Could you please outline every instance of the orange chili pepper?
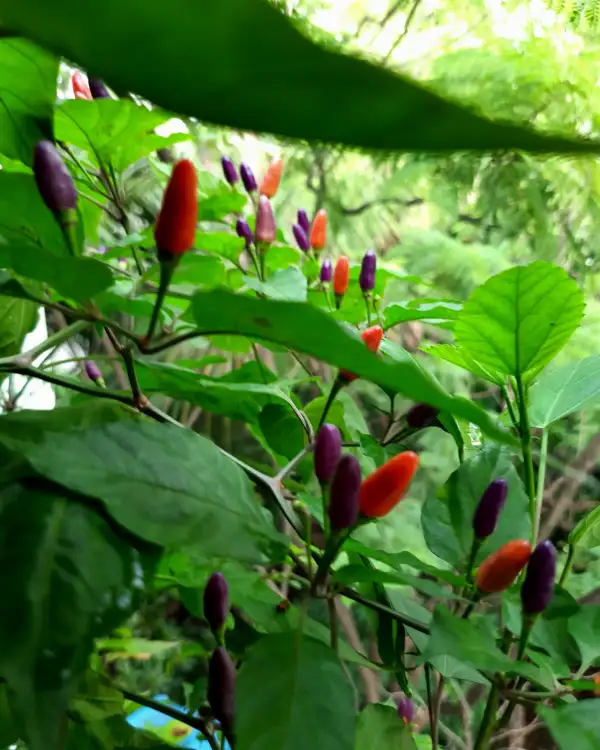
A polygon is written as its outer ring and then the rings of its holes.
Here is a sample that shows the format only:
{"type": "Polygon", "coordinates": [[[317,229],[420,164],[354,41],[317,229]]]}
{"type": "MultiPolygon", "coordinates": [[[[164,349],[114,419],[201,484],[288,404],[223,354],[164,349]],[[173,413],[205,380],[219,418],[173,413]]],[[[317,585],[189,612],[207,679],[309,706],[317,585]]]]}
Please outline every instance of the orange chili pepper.
{"type": "Polygon", "coordinates": [[[419,465],[419,458],[417,454],[411,451],[406,451],[395,456],[380,467],[362,482],[360,492],[360,512],[369,518],[380,518],[388,514],[402,498],[407,490],[419,465]]]}
{"type": "Polygon", "coordinates": [[[516,579],[529,560],[532,550],[530,543],[525,540],[512,540],[501,547],[485,559],[478,570],[475,579],[476,586],[482,593],[498,593],[508,588],[516,579]]]}
{"type": "Polygon", "coordinates": [[[336,296],[341,297],[346,293],[349,283],[349,259],[345,256],[341,256],[337,261],[335,266],[333,278],[333,290],[336,296]]]}
{"type": "Polygon", "coordinates": [[[93,98],[86,77],[79,71],[75,71],[72,76],[72,86],[75,98],[80,99],[92,100],[93,98]]]}
{"type": "Polygon", "coordinates": [[[191,161],[184,159],[175,164],[168,184],[164,194],[160,211],[156,223],[154,233],[157,249],[161,253],[166,253],[173,256],[181,255],[191,248],[194,243],[198,212],[197,197],[197,175],[195,167],[191,161]]]}
{"type": "MultiPolygon", "coordinates": [[[[374,353],[377,353],[383,337],[383,330],[380,325],[375,325],[364,330],[361,334],[361,338],[368,349],[374,353]]],[[[342,368],[339,373],[339,377],[348,383],[353,381],[358,378],[358,376],[342,368]]]]}
{"type": "Polygon", "coordinates": [[[327,227],[327,214],[326,210],[322,209],[317,212],[313,222],[310,233],[310,243],[313,249],[320,250],[324,248],[326,243],[327,227]]]}
{"type": "Polygon", "coordinates": [[[267,169],[260,186],[260,195],[264,195],[270,198],[274,197],[277,192],[281,178],[283,166],[283,162],[281,159],[270,163],[267,169]]]}

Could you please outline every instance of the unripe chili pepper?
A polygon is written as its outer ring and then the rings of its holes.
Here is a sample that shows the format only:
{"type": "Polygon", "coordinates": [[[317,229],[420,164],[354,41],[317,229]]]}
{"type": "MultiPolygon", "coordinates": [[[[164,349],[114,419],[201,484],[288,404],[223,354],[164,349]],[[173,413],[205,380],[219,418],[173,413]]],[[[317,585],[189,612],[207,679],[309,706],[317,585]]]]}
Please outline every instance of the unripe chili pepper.
{"type": "Polygon", "coordinates": [[[486,539],[495,531],[499,517],[506,501],[508,489],[507,482],[503,479],[496,479],[491,482],[484,492],[475,510],[473,518],[473,528],[476,539],[481,540],[486,539]]]}
{"type": "Polygon", "coordinates": [[[331,261],[327,258],[322,264],[320,271],[320,281],[323,283],[327,283],[331,282],[333,274],[333,269],[331,261]]]}
{"type": "Polygon", "coordinates": [[[302,227],[298,224],[294,224],[292,228],[293,233],[297,244],[300,249],[305,252],[310,249],[310,243],[302,227]]]}
{"type": "Polygon", "coordinates": [[[236,222],[236,232],[239,237],[245,239],[247,248],[254,240],[254,236],[247,221],[242,218],[238,218],[236,222]]]}
{"type": "Polygon", "coordinates": [[[226,156],[221,156],[221,163],[225,179],[232,187],[239,179],[236,167],[232,160],[226,156]]]}
{"type": "Polygon", "coordinates": [[[313,222],[310,233],[310,243],[313,249],[320,250],[324,248],[326,243],[327,227],[327,214],[326,210],[322,209],[317,212],[313,222]]]}
{"type": "Polygon", "coordinates": [[[197,175],[195,167],[191,161],[185,159],[177,162],[174,167],[168,184],[163,196],[161,208],[155,226],[154,234],[159,256],[163,254],[176,257],[180,256],[192,247],[194,243],[198,212],[197,189],[197,175]]]}
{"type": "Polygon", "coordinates": [[[436,420],[440,410],[425,403],[417,403],[406,414],[406,421],[408,426],[412,429],[422,429],[431,426],[436,420]]]}
{"type": "Polygon", "coordinates": [[[332,481],[328,509],[328,515],[332,531],[336,532],[353,526],[356,522],[358,517],[361,482],[361,470],[357,459],[350,454],[342,456],[338,463],[332,481]]]}
{"type": "Polygon", "coordinates": [[[374,290],[375,285],[377,258],[376,254],[373,250],[369,250],[363,257],[361,265],[361,269],[359,277],[359,285],[363,294],[374,290]]]}
{"type": "Polygon", "coordinates": [[[235,694],[236,672],[234,664],[225,648],[219,647],[213,653],[209,662],[208,687],[208,701],[211,707],[213,715],[221,724],[226,734],[232,731],[235,713],[235,694]]]}
{"type": "MultiPolygon", "coordinates": [[[[378,325],[367,328],[362,332],[361,337],[367,348],[374,353],[377,353],[383,337],[383,329],[378,325]]],[[[347,383],[353,382],[359,377],[355,374],[343,369],[341,369],[339,373],[340,378],[347,383]]]]}
{"type": "Polygon", "coordinates": [[[255,235],[258,242],[269,244],[275,240],[276,236],[276,226],[272,206],[268,197],[261,195],[259,199],[256,220],[256,226],[255,235]]]}
{"type": "Polygon", "coordinates": [[[484,593],[499,593],[510,587],[527,563],[531,555],[531,544],[525,540],[512,540],[501,547],[485,559],[476,573],[475,582],[478,589],[484,593]]]}
{"type": "Polygon", "coordinates": [[[112,97],[110,93],[104,84],[100,79],[93,77],[89,77],[89,86],[90,92],[94,100],[109,98],[110,100],[112,97]]]}
{"type": "Polygon", "coordinates": [[[537,545],[530,557],[521,591],[521,598],[524,615],[537,615],[546,609],[552,598],[555,584],[557,550],[551,541],[547,540],[537,545]]]}
{"type": "Polygon", "coordinates": [[[269,164],[260,186],[260,194],[269,198],[274,197],[277,192],[281,178],[283,166],[283,160],[275,160],[269,164]]]}
{"type": "Polygon", "coordinates": [[[229,591],[227,582],[222,573],[216,572],[211,575],[205,587],[203,600],[204,610],[204,616],[210,626],[213,633],[219,634],[226,622],[229,610],[229,591]]]}
{"type": "Polygon", "coordinates": [[[411,451],[406,451],[391,458],[362,482],[360,493],[360,510],[363,515],[369,518],[379,518],[388,514],[402,498],[410,485],[419,464],[419,456],[411,451]]]}
{"type": "Polygon", "coordinates": [[[36,183],[41,196],[48,208],[56,214],[61,214],[75,209],[77,205],[77,191],[72,176],[53,143],[49,141],[40,141],[35,145],[33,164],[33,170],[36,183]]]}
{"type": "Polygon", "coordinates": [[[75,98],[80,99],[92,100],[92,94],[85,76],[79,71],[75,71],[72,76],[72,86],[75,98]]]}
{"type": "Polygon", "coordinates": [[[320,428],[316,437],[314,451],[314,466],[317,479],[323,484],[328,483],[332,478],[341,456],[341,436],[338,428],[331,424],[325,423],[320,428]]]}
{"type": "Polygon", "coordinates": [[[257,190],[257,182],[255,177],[250,167],[245,163],[241,163],[240,168],[241,179],[246,190],[249,193],[253,192],[257,190]]]}
{"type": "Polygon", "coordinates": [[[415,711],[413,702],[410,698],[403,696],[398,702],[397,709],[397,713],[399,717],[403,720],[405,724],[411,724],[414,719],[414,715],[415,711]]]}
{"type": "Polygon", "coordinates": [[[297,223],[301,226],[305,233],[307,237],[310,235],[310,221],[308,217],[307,212],[303,209],[299,209],[297,213],[297,223]]]}
{"type": "Polygon", "coordinates": [[[342,299],[348,288],[349,282],[349,262],[347,256],[341,256],[337,261],[335,266],[333,278],[333,289],[336,299],[336,307],[339,308],[341,304],[342,299]]]}

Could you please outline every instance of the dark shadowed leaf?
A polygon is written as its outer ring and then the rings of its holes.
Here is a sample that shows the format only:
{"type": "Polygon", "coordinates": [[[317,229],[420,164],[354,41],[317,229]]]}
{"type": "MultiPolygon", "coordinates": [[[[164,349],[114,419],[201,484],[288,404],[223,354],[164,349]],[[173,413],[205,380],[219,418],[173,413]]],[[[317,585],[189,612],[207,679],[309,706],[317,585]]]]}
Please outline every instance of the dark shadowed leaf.
{"type": "Polygon", "coordinates": [[[549,729],[560,750],[597,750],[600,742],[600,716],[597,706],[597,702],[592,700],[586,700],[554,708],[538,705],[537,711],[549,729]]]}
{"type": "Polygon", "coordinates": [[[276,454],[281,455],[291,460],[296,455],[305,447],[307,440],[306,433],[296,414],[287,406],[272,404],[263,408],[259,416],[259,424],[262,432],[269,446],[276,454]]]}
{"type": "Polygon", "coordinates": [[[37,306],[27,300],[9,297],[0,296],[0,357],[9,357],[20,352],[25,336],[34,328],[37,321],[37,306]]]}
{"type": "Polygon", "coordinates": [[[371,704],[362,710],[358,718],[355,746],[355,750],[416,750],[416,745],[409,727],[398,717],[397,712],[393,707],[376,704],[371,704]]]}

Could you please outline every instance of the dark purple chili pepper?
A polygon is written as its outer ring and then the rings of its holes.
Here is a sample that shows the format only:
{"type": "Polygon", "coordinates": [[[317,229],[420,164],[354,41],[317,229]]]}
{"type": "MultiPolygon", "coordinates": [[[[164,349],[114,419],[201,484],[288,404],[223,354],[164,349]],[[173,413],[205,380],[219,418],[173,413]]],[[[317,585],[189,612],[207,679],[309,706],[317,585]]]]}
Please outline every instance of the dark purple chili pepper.
{"type": "Polygon", "coordinates": [[[101,371],[93,360],[86,360],[84,366],[87,377],[94,382],[102,381],[103,380],[101,371]]]}
{"type": "Polygon", "coordinates": [[[400,718],[407,724],[411,724],[414,719],[414,715],[415,711],[413,702],[410,698],[403,696],[398,702],[397,709],[397,713],[400,718]]]}
{"type": "Polygon", "coordinates": [[[213,715],[221,724],[225,733],[229,733],[233,726],[235,711],[235,692],[236,672],[234,664],[225,648],[219,647],[213,653],[209,663],[208,686],[208,701],[211,707],[213,715]]]}
{"type": "Polygon", "coordinates": [[[422,429],[431,426],[436,420],[440,410],[425,403],[418,403],[413,406],[406,414],[407,425],[413,429],[422,429]]]}
{"type": "Polygon", "coordinates": [[[521,597],[524,615],[536,615],[544,611],[551,601],[554,592],[556,569],[556,549],[551,541],[547,540],[538,544],[531,555],[527,567],[524,581],[521,590],[521,597]]]}
{"type": "Polygon", "coordinates": [[[224,627],[229,611],[229,593],[227,581],[221,572],[216,572],[211,575],[206,585],[204,592],[204,615],[210,626],[212,631],[216,634],[224,627]]]}
{"type": "Polygon", "coordinates": [[[240,168],[240,172],[242,181],[247,192],[249,193],[253,192],[257,190],[257,182],[255,177],[250,167],[245,163],[241,163],[240,168]]]}
{"type": "Polygon", "coordinates": [[[256,229],[255,233],[257,241],[262,243],[269,244],[275,240],[276,236],[276,227],[275,220],[271,203],[267,196],[261,195],[259,199],[256,218],[256,229]]]}
{"type": "Polygon", "coordinates": [[[34,175],[37,186],[42,198],[47,206],[55,213],[59,213],[75,209],[77,204],[77,192],[72,176],[54,145],[49,141],[40,141],[35,146],[33,166],[34,175]]]}
{"type": "Polygon", "coordinates": [[[473,528],[476,538],[482,540],[490,536],[495,530],[502,510],[506,501],[508,489],[507,482],[503,479],[495,479],[488,486],[481,497],[475,510],[473,518],[473,528]]]}
{"type": "Polygon", "coordinates": [[[237,170],[233,162],[230,158],[226,156],[221,156],[221,162],[225,179],[230,185],[234,185],[239,179],[238,175],[237,170]]]}
{"type": "Polygon", "coordinates": [[[331,282],[333,274],[333,267],[331,262],[329,259],[325,259],[321,267],[320,272],[320,281],[323,283],[327,283],[331,282]]]}
{"type": "Polygon", "coordinates": [[[253,241],[254,237],[252,231],[247,221],[242,218],[238,218],[236,225],[236,232],[239,237],[245,239],[247,248],[253,241]]]}
{"type": "Polygon", "coordinates": [[[311,224],[307,212],[303,209],[299,209],[297,213],[297,222],[304,231],[307,237],[309,237],[310,233],[311,224]]]}
{"type": "Polygon", "coordinates": [[[314,461],[315,473],[319,482],[324,484],[329,482],[333,476],[337,465],[341,457],[341,436],[338,428],[331,424],[326,423],[321,426],[316,437],[314,451],[314,461]]]}
{"type": "Polygon", "coordinates": [[[300,249],[305,252],[310,249],[310,243],[308,238],[302,227],[298,224],[294,224],[292,228],[293,233],[297,244],[300,249]]]}
{"type": "Polygon", "coordinates": [[[89,77],[88,80],[89,86],[92,96],[94,100],[107,98],[111,100],[112,96],[104,84],[99,78],[89,77]]]}
{"type": "Polygon", "coordinates": [[[364,293],[372,291],[375,286],[376,269],[377,261],[377,256],[373,250],[370,250],[363,256],[359,278],[359,284],[361,289],[364,293]]]}
{"type": "Polygon", "coordinates": [[[356,522],[359,514],[360,496],[361,474],[360,466],[357,459],[349,453],[342,457],[338,463],[331,485],[328,513],[332,531],[336,532],[352,527],[356,522]]]}

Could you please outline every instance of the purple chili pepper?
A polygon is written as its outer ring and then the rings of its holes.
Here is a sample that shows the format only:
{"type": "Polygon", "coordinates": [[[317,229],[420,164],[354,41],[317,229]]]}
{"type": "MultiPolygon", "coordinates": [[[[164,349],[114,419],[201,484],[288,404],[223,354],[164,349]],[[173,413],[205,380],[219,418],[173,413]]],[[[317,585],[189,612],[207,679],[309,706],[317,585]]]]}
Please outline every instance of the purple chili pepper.
{"type": "Polygon", "coordinates": [[[328,513],[332,531],[336,532],[354,526],[358,518],[360,501],[361,470],[357,459],[352,454],[345,454],[338,463],[331,485],[328,513]]]}
{"type": "Polygon", "coordinates": [[[93,77],[89,77],[88,80],[90,91],[94,100],[102,99],[106,98],[111,99],[112,97],[110,93],[104,84],[100,79],[93,77]]]}
{"type": "Polygon", "coordinates": [[[256,229],[255,233],[257,241],[262,243],[269,244],[275,240],[276,236],[276,226],[271,203],[268,197],[260,195],[256,219],[256,229]]]}
{"type": "Polygon", "coordinates": [[[242,218],[238,218],[236,224],[236,232],[239,237],[245,239],[247,248],[253,241],[254,237],[252,231],[247,221],[242,218]]]}
{"type": "Polygon", "coordinates": [[[310,249],[310,243],[308,238],[305,232],[302,227],[298,224],[294,224],[292,228],[293,233],[297,244],[300,249],[305,252],[310,249]]]}
{"type": "Polygon", "coordinates": [[[213,653],[209,662],[208,687],[208,701],[211,707],[213,715],[221,724],[226,734],[232,730],[235,712],[235,692],[236,672],[234,664],[225,648],[219,647],[213,653]]]}
{"type": "Polygon", "coordinates": [[[490,536],[495,530],[502,510],[506,501],[508,489],[508,483],[503,479],[495,479],[489,485],[484,492],[475,510],[473,518],[473,530],[477,539],[482,540],[490,536]]]}
{"type": "Polygon", "coordinates": [[[554,590],[556,570],[556,549],[551,541],[547,540],[538,544],[531,555],[527,567],[524,581],[521,590],[521,597],[524,615],[537,615],[546,609],[552,598],[554,590]]]}
{"type": "Polygon", "coordinates": [[[94,382],[98,382],[103,380],[102,374],[100,370],[94,361],[90,360],[85,360],[84,367],[87,377],[94,382]]]}
{"type": "Polygon", "coordinates": [[[225,179],[232,187],[239,179],[238,175],[237,170],[233,162],[230,158],[226,156],[221,156],[221,162],[225,179]]]}
{"type": "Polygon", "coordinates": [[[299,209],[297,213],[297,224],[302,228],[308,238],[310,234],[310,229],[311,227],[309,218],[307,212],[303,209],[299,209]]]}
{"type": "Polygon", "coordinates": [[[204,592],[204,615],[210,626],[213,633],[217,634],[224,627],[229,611],[229,594],[228,585],[226,580],[222,573],[216,572],[211,575],[206,585],[204,592]]]}
{"type": "Polygon", "coordinates": [[[41,196],[48,208],[55,213],[59,213],[75,209],[77,204],[77,191],[71,175],[60,155],[51,141],[39,141],[35,147],[33,165],[34,177],[41,196]]]}
{"type": "Polygon", "coordinates": [[[372,250],[370,250],[363,256],[359,278],[359,284],[363,294],[374,290],[375,284],[377,258],[376,253],[372,250]]]}
{"type": "Polygon", "coordinates": [[[255,177],[250,167],[245,163],[241,163],[240,168],[240,172],[242,181],[247,192],[249,193],[253,192],[257,190],[257,182],[255,177]]]}
{"type": "Polygon", "coordinates": [[[411,724],[414,719],[414,714],[415,712],[414,705],[411,699],[405,696],[399,699],[397,707],[397,713],[400,718],[407,724],[411,724]]]}
{"type": "Polygon", "coordinates": [[[422,429],[431,426],[436,420],[440,410],[425,403],[418,403],[413,406],[406,414],[407,425],[413,429],[422,429]]]}
{"type": "Polygon", "coordinates": [[[323,283],[327,283],[331,282],[333,274],[333,267],[331,262],[329,259],[325,259],[321,267],[320,272],[320,281],[323,283]]]}
{"type": "Polygon", "coordinates": [[[325,484],[331,480],[334,474],[337,465],[341,457],[341,436],[338,428],[331,424],[325,423],[320,428],[316,437],[314,451],[314,461],[315,473],[320,483],[325,484]]]}

